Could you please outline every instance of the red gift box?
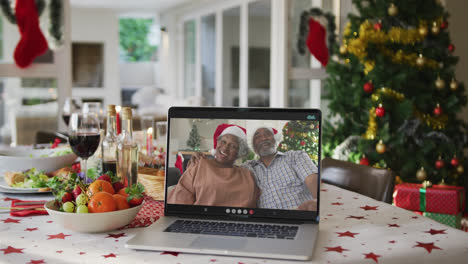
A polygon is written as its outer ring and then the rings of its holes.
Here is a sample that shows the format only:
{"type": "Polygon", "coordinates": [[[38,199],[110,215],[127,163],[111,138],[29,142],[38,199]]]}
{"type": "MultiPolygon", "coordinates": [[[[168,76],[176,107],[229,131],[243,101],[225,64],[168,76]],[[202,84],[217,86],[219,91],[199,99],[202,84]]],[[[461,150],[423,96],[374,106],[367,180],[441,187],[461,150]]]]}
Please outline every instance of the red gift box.
{"type": "Polygon", "coordinates": [[[396,185],[393,197],[394,197],[394,205],[401,208],[414,211],[433,212],[433,213],[448,214],[454,215],[464,211],[465,205],[464,199],[465,195],[465,191],[463,187],[459,186],[435,185],[429,188],[423,189],[421,184],[415,184],[405,183],[396,185]]]}

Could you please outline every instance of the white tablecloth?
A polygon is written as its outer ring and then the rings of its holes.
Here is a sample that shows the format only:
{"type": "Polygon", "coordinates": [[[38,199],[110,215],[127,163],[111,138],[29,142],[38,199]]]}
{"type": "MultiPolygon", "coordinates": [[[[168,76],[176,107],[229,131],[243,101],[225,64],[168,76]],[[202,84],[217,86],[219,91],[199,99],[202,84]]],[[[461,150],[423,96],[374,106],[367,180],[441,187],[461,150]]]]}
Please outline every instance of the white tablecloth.
{"type": "MultiPolygon", "coordinates": [[[[320,210],[321,218],[319,235],[312,261],[304,263],[468,263],[468,233],[444,225],[424,217],[391,205],[376,201],[367,197],[322,183],[320,210]]],[[[170,263],[246,263],[288,263],[283,260],[232,257],[165,252],[136,251],[124,248],[124,243],[143,228],[126,229],[97,234],[76,233],[65,229],[53,222],[49,216],[12,217],[6,213],[0,213],[0,263],[170,263]]],[[[52,199],[52,196],[34,195],[26,196],[22,195],[0,194],[0,206],[10,206],[9,198],[28,200],[52,199]]],[[[298,263],[296,260],[289,263],[298,263]]]]}

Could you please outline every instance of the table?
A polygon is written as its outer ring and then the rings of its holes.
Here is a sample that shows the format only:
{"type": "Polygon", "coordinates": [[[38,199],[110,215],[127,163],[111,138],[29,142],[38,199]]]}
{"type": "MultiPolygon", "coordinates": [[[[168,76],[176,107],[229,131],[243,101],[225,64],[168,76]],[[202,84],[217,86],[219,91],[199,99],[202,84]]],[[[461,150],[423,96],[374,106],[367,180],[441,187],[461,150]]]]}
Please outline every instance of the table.
{"type": "MultiPolygon", "coordinates": [[[[312,261],[303,263],[467,263],[468,255],[468,233],[444,225],[416,214],[331,185],[322,184],[320,208],[321,218],[319,235],[312,261]]],[[[0,213],[0,263],[175,263],[230,263],[234,264],[275,263],[300,263],[302,262],[278,260],[164,252],[135,251],[124,247],[126,241],[145,228],[132,228],[97,234],[87,234],[71,232],[53,223],[50,216],[13,217],[5,213],[0,213]]],[[[8,198],[27,199],[51,199],[51,196],[44,196],[0,194],[0,206],[11,206],[8,198]]]]}

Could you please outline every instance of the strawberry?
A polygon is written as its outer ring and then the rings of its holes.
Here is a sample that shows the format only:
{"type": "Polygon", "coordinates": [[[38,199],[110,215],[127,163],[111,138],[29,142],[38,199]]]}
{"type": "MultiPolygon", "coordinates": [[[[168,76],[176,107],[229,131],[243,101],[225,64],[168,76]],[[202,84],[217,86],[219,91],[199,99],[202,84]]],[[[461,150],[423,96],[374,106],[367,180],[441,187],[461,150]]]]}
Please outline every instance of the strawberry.
{"type": "Polygon", "coordinates": [[[144,195],[144,186],[140,183],[136,183],[138,184],[134,184],[130,187],[128,187],[125,189],[125,193],[128,194],[127,199],[127,200],[132,208],[133,207],[139,205],[143,202],[144,195]]]}
{"type": "Polygon", "coordinates": [[[143,197],[139,198],[134,198],[129,201],[129,205],[132,207],[134,207],[140,205],[143,201],[143,197]]]}
{"type": "Polygon", "coordinates": [[[74,201],[73,196],[73,194],[69,192],[65,192],[63,196],[62,197],[62,203],[65,203],[70,201],[70,202],[74,201]]]}
{"type": "Polygon", "coordinates": [[[76,185],[72,192],[73,194],[74,200],[75,198],[75,201],[78,196],[79,195],[82,193],[82,190],[80,186],[76,185]]]}
{"type": "Polygon", "coordinates": [[[121,182],[115,182],[113,183],[113,187],[115,191],[116,192],[117,192],[121,189],[124,188],[124,184],[121,182]]]}
{"type": "Polygon", "coordinates": [[[96,179],[98,180],[104,180],[109,182],[112,183],[111,178],[106,174],[105,174],[101,175],[101,176],[96,179]]]}

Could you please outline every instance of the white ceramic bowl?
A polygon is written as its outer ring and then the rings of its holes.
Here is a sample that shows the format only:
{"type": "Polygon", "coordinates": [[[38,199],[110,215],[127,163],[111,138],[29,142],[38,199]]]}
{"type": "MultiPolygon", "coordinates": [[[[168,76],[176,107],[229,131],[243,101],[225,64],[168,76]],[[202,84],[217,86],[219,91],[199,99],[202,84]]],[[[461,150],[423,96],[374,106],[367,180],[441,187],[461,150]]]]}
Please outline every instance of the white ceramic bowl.
{"type": "Polygon", "coordinates": [[[0,150],[0,176],[7,171],[24,171],[32,168],[36,168],[40,171],[49,172],[71,165],[77,158],[76,154],[72,153],[60,156],[50,156],[53,152],[61,150],[63,148],[57,149],[35,149],[13,148],[0,150]]]}
{"type": "Polygon", "coordinates": [[[67,229],[78,232],[89,233],[107,232],[129,224],[136,216],[144,204],[127,209],[116,211],[101,213],[94,213],[82,214],[62,212],[58,210],[54,203],[55,201],[53,200],[46,203],[44,206],[47,211],[52,218],[54,222],[67,229]]]}

